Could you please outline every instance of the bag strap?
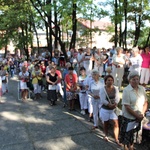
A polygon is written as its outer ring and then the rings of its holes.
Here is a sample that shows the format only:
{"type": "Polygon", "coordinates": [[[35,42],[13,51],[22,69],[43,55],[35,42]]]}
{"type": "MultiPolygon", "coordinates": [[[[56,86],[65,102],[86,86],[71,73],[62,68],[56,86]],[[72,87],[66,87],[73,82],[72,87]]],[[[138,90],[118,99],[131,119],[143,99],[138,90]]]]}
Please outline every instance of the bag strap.
{"type": "Polygon", "coordinates": [[[105,87],[104,86],[104,91],[109,102],[112,104],[110,99],[106,91],[105,87]]]}

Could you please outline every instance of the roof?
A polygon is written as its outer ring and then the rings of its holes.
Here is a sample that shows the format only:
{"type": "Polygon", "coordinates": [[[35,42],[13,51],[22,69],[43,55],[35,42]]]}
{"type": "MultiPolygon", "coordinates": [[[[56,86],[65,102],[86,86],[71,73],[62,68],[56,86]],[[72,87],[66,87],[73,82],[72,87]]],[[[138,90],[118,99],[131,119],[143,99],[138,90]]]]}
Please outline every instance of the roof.
{"type": "MultiPolygon", "coordinates": [[[[96,20],[92,21],[92,29],[97,28],[99,28],[101,30],[107,30],[105,29],[109,26],[111,26],[113,25],[109,22],[107,22],[100,20],[96,20]]],[[[90,25],[91,21],[90,23],[90,20],[80,19],[82,18],[78,19],[78,22],[85,26],[85,27],[90,28],[91,28],[90,25]]]]}

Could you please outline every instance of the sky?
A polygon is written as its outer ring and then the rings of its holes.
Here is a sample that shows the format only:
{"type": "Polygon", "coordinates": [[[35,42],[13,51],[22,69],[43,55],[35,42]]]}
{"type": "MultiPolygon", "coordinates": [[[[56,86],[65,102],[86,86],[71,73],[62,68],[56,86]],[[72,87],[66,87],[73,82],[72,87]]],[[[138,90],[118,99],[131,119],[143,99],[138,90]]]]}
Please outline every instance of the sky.
{"type": "MultiPolygon", "coordinates": [[[[106,2],[108,0],[93,0],[94,3],[97,4],[100,2],[106,2]]],[[[103,21],[110,22],[110,18],[109,17],[105,17],[101,19],[103,21]]],[[[107,9],[109,10],[111,8],[108,6],[104,8],[107,9]]]]}

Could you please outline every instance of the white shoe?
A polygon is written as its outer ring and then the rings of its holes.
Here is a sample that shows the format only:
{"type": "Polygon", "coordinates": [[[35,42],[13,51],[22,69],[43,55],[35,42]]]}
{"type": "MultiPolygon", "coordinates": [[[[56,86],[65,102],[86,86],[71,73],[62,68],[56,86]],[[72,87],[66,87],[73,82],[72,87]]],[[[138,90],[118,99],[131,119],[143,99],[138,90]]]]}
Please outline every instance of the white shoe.
{"type": "Polygon", "coordinates": [[[83,111],[83,115],[85,115],[86,114],[84,109],[83,111]]]}
{"type": "Polygon", "coordinates": [[[80,113],[83,114],[83,110],[82,109],[80,113]]]}
{"type": "Polygon", "coordinates": [[[85,115],[85,111],[83,110],[81,110],[81,114],[84,115],[85,115]]]}

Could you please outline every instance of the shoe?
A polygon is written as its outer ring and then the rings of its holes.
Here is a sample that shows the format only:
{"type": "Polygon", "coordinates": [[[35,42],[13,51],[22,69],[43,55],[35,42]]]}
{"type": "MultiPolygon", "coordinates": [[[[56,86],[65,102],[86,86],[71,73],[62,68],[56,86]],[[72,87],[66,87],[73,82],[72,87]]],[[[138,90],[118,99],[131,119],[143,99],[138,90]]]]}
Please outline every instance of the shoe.
{"type": "Polygon", "coordinates": [[[90,117],[89,116],[88,122],[92,122],[92,118],[90,117]]]}
{"type": "Polygon", "coordinates": [[[85,111],[83,110],[82,109],[80,113],[83,115],[85,115],[85,111]]]}
{"type": "Polygon", "coordinates": [[[80,113],[83,115],[83,111],[82,109],[80,113]]]}
{"type": "Polygon", "coordinates": [[[119,141],[118,139],[117,141],[114,142],[119,146],[123,146],[119,141]]]}
{"type": "Polygon", "coordinates": [[[52,102],[51,101],[49,105],[52,106],[55,104],[52,102]]]}
{"type": "Polygon", "coordinates": [[[22,102],[25,103],[27,101],[23,98],[22,97],[22,102]]]}
{"type": "Polygon", "coordinates": [[[85,115],[86,114],[84,109],[83,111],[83,115],[85,115]]]}
{"type": "Polygon", "coordinates": [[[93,126],[91,129],[94,130],[99,128],[97,126],[93,126]]]}
{"type": "Polygon", "coordinates": [[[50,103],[50,106],[53,106],[53,103],[50,103]]]}
{"type": "Polygon", "coordinates": [[[64,103],[63,106],[63,108],[67,107],[67,104],[64,103]]]}
{"type": "Polygon", "coordinates": [[[38,99],[35,97],[32,99],[36,101],[38,99]]]}
{"type": "Polygon", "coordinates": [[[103,139],[108,142],[109,140],[110,139],[106,136],[104,136],[103,139]]]}

